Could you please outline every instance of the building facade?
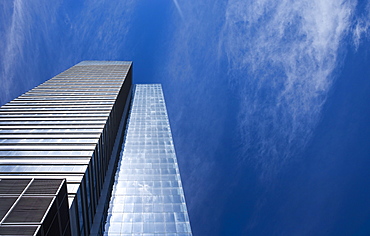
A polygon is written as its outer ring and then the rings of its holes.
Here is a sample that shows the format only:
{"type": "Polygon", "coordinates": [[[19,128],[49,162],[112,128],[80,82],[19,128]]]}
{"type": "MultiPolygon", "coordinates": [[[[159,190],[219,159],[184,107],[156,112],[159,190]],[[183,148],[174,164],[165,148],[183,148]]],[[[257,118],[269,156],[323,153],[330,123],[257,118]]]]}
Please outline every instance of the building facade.
{"type": "Polygon", "coordinates": [[[191,232],[189,220],[176,157],[161,85],[157,84],[135,85],[134,94],[124,142],[115,178],[104,235],[158,235],[190,236],[191,232]]]}
{"type": "MultiPolygon", "coordinates": [[[[20,235],[8,233],[17,226],[27,227],[32,224],[38,229],[26,235],[124,235],[124,231],[111,231],[112,219],[117,220],[115,205],[116,194],[125,191],[140,191],[141,177],[136,180],[128,181],[124,184],[131,184],[135,181],[137,189],[122,187],[122,181],[118,177],[124,168],[126,177],[133,178],[133,173],[145,173],[146,178],[157,178],[156,173],[165,176],[164,170],[165,164],[157,165],[158,169],[151,172],[142,172],[140,165],[135,166],[132,161],[135,155],[129,157],[128,153],[133,152],[133,146],[143,149],[136,152],[148,152],[147,145],[131,145],[137,138],[129,139],[131,126],[135,130],[142,126],[128,121],[128,115],[136,113],[129,106],[136,107],[131,97],[137,97],[136,93],[142,85],[136,87],[132,85],[132,62],[84,61],[49,80],[1,107],[0,112],[0,191],[2,182],[19,182],[29,180],[21,193],[0,193],[0,199],[9,199],[6,208],[0,204],[0,236],[4,231],[8,235],[20,235]],[[9,223],[9,218],[24,197],[45,200],[48,204],[41,220],[33,222],[22,219],[9,223]],[[58,194],[63,195],[62,187],[58,181],[65,181],[68,211],[64,211],[59,206],[58,194]],[[44,183],[31,197],[26,194],[32,183],[40,181],[44,183]],[[58,234],[47,225],[49,221],[41,221],[50,218],[58,225],[58,234]],[[58,191],[43,195],[45,183],[58,191]],[[56,203],[59,214],[47,209],[54,209],[56,203]],[[55,199],[49,202],[44,199],[48,197],[55,199]],[[119,173],[115,174],[119,160],[119,173]],[[113,193],[111,187],[115,183],[113,193]],[[126,138],[123,143],[126,130],[126,138]]],[[[165,151],[172,149],[172,162],[172,170],[178,182],[178,187],[171,185],[170,197],[161,203],[167,206],[165,212],[169,213],[171,204],[172,214],[171,220],[178,227],[181,233],[191,234],[190,227],[174,150],[163,144],[163,159],[169,159],[165,151]],[[183,223],[185,230],[180,230],[180,221],[173,221],[177,213],[181,211],[184,218],[183,223]],[[175,187],[182,205],[182,211],[173,205],[179,200],[171,191],[175,192],[175,187]]],[[[135,204],[138,200],[142,201],[143,196],[138,194],[127,195],[125,207],[131,205],[145,217],[149,216],[135,204]]],[[[140,133],[149,132],[142,137],[154,135],[153,130],[162,129],[159,121],[157,129],[152,123],[151,129],[143,129],[140,133]]],[[[161,231],[155,230],[149,233],[154,234],[172,232],[165,229],[161,231]]],[[[122,217],[122,222],[126,222],[128,216],[137,217],[133,214],[122,217]]],[[[146,163],[142,163],[145,167],[149,167],[150,155],[146,163]]],[[[158,110],[162,112],[165,108],[162,96],[163,106],[158,110]]],[[[160,152],[161,147],[157,145],[155,152],[160,152]]],[[[167,132],[171,135],[167,119],[167,132]]],[[[156,111],[147,113],[145,117],[149,116],[156,111]]],[[[136,222],[137,218],[132,218],[130,222],[136,222]]],[[[165,141],[172,143],[172,138],[165,141]]],[[[149,85],[155,87],[159,89],[158,85],[149,85]]],[[[157,204],[153,200],[152,207],[157,204]]],[[[34,210],[26,206],[30,212],[34,210]]],[[[122,214],[127,213],[124,208],[122,214]]]]}

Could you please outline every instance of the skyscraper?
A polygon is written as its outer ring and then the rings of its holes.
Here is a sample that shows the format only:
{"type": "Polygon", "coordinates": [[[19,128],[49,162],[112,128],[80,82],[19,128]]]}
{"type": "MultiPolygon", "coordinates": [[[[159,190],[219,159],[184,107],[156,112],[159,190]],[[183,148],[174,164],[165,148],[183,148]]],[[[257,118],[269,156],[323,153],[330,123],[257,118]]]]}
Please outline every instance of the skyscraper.
{"type": "Polygon", "coordinates": [[[84,61],[40,85],[1,107],[0,114],[0,202],[0,234],[19,235],[20,231],[27,235],[130,235],[134,233],[164,235],[191,235],[191,231],[165,106],[160,85],[140,85],[132,86],[132,62],[124,62],[84,61]],[[9,185],[18,186],[16,191],[9,191],[9,185]],[[68,198],[63,190],[66,186],[68,198]],[[26,211],[29,217],[24,217],[26,211]]]}
{"type": "Polygon", "coordinates": [[[156,235],[191,235],[190,226],[179,172],[164,101],[161,86],[157,84],[150,85],[136,85],[132,104],[130,112],[124,147],[117,170],[108,215],[105,234],[129,235],[134,234],[156,233],[156,235]]]}

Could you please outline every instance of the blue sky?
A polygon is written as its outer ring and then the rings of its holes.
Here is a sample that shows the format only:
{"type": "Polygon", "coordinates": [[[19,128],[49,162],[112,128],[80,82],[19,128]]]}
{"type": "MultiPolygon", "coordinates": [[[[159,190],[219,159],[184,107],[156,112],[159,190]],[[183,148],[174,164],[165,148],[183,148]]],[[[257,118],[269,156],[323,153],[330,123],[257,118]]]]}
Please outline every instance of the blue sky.
{"type": "Polygon", "coordinates": [[[34,0],[30,1],[6,0],[0,2],[0,57],[1,105],[82,60],[134,60],[134,79],[136,83],[162,83],[164,91],[194,235],[370,235],[370,229],[370,94],[370,37],[370,5],[367,1],[343,0],[284,0],[280,1],[264,0],[208,0],[198,1],[168,0],[142,1],[124,0],[34,0]]]}

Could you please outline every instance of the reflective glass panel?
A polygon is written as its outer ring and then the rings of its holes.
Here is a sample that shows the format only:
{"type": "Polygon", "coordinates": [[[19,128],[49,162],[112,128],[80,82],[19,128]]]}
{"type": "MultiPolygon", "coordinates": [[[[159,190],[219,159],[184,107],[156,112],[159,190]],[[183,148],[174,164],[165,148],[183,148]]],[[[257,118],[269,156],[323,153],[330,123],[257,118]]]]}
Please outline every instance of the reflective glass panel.
{"type": "Polygon", "coordinates": [[[122,151],[115,178],[104,235],[129,235],[133,234],[144,235],[192,235],[176,157],[163,96],[161,86],[155,85],[136,85],[126,135],[125,142],[122,147],[122,151]]]}

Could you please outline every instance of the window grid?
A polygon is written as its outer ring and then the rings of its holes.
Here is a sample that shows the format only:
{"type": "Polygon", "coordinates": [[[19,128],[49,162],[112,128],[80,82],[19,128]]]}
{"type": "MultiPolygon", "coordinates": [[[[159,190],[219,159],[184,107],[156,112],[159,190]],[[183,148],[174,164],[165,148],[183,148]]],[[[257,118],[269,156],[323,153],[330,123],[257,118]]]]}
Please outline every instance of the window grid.
{"type": "Polygon", "coordinates": [[[104,235],[158,235],[188,236],[192,235],[176,157],[174,148],[162,90],[160,85],[136,85],[124,144],[117,170],[107,217],[104,235]]]}

